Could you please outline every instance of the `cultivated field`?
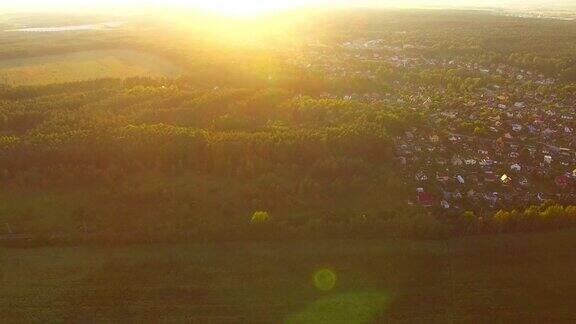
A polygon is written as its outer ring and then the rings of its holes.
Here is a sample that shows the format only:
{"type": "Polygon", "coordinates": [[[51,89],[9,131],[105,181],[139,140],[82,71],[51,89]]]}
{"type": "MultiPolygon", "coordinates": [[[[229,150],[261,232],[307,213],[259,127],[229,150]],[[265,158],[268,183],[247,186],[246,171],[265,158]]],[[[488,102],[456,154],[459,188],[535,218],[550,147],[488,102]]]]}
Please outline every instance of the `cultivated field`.
{"type": "Polygon", "coordinates": [[[175,65],[160,57],[146,53],[133,50],[91,50],[62,54],[33,57],[0,60],[0,84],[17,85],[30,85],[60,83],[105,78],[121,78],[145,76],[152,77],[171,77],[178,76],[182,71],[175,65]]]}
{"type": "Polygon", "coordinates": [[[214,323],[344,323],[383,321],[425,323],[573,322],[576,318],[576,280],[573,273],[576,268],[576,231],[550,233],[492,236],[443,241],[340,241],[265,243],[237,243],[111,247],[65,247],[0,250],[0,318],[6,322],[135,322],[150,321],[214,323]],[[333,288],[325,292],[315,286],[327,289],[331,286],[330,276],[313,279],[315,271],[327,268],[338,277],[333,288]]]}

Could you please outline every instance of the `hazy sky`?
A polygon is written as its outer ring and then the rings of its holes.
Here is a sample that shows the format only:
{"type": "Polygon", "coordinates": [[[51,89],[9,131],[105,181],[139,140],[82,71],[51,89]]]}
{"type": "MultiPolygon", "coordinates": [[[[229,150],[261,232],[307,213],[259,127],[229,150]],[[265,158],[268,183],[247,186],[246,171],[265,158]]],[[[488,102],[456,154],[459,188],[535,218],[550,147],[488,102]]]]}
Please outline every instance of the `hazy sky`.
{"type": "Polygon", "coordinates": [[[523,8],[572,9],[576,9],[576,0],[0,0],[0,10],[24,10],[28,11],[47,10],[59,11],[64,10],[73,10],[81,8],[87,8],[117,6],[122,6],[130,8],[155,7],[172,7],[179,6],[196,7],[219,10],[226,7],[232,9],[250,8],[250,10],[256,10],[264,11],[304,5],[322,5],[375,6],[416,7],[489,7],[523,8]]]}

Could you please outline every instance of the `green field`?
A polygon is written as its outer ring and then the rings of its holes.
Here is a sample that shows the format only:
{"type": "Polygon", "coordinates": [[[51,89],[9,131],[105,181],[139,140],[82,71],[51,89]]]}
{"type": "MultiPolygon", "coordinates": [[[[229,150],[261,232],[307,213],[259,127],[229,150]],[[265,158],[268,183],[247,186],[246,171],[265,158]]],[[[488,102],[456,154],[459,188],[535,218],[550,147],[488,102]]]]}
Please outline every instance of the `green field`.
{"type": "Polygon", "coordinates": [[[430,323],[573,322],[576,318],[576,279],[573,274],[576,268],[576,231],[479,237],[444,241],[324,241],[260,243],[235,243],[109,247],[64,247],[0,250],[0,316],[3,322],[91,322],[98,323],[123,322],[266,323],[330,323],[397,322],[430,323]],[[337,276],[334,288],[324,291],[316,287],[330,288],[330,281],[324,276],[314,283],[314,273],[321,269],[329,269],[337,276]]]}
{"type": "Polygon", "coordinates": [[[30,85],[60,83],[103,78],[154,77],[173,77],[181,74],[181,70],[174,64],[160,57],[143,52],[131,50],[91,50],[62,54],[0,60],[0,84],[17,85],[30,85]]]}

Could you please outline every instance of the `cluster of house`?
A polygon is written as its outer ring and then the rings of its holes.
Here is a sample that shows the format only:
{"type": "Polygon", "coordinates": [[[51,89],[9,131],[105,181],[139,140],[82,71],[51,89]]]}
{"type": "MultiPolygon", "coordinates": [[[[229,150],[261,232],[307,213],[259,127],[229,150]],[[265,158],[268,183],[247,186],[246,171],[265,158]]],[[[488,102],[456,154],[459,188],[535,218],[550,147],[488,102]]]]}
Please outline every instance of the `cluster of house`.
{"type": "Polygon", "coordinates": [[[576,203],[576,98],[560,99],[553,95],[546,96],[515,91],[514,86],[479,90],[470,100],[446,105],[433,105],[429,98],[413,109],[425,111],[430,121],[429,125],[411,129],[397,139],[397,155],[408,183],[414,186],[416,201],[423,206],[450,209],[480,210],[488,208],[512,208],[535,204],[551,199],[563,203],[576,203]]]}
{"type": "Polygon", "coordinates": [[[291,64],[316,71],[320,71],[324,74],[332,78],[359,76],[369,79],[377,79],[378,63],[384,63],[392,66],[406,68],[433,68],[462,69],[473,73],[479,76],[486,75],[494,76],[498,75],[506,79],[518,82],[531,82],[538,85],[553,85],[556,79],[547,77],[541,74],[518,67],[500,63],[485,63],[471,62],[460,57],[446,59],[426,57],[421,52],[429,47],[424,44],[391,43],[382,39],[357,39],[341,43],[339,51],[326,51],[324,47],[313,46],[303,55],[291,55],[288,60],[291,64]],[[357,63],[371,63],[362,65],[357,63]]]}
{"type": "MultiPolygon", "coordinates": [[[[542,74],[531,71],[521,68],[500,63],[484,64],[464,60],[457,58],[447,59],[429,58],[422,55],[417,51],[429,48],[424,45],[414,45],[410,44],[398,45],[387,45],[384,40],[373,40],[369,41],[361,41],[347,42],[341,47],[351,50],[357,49],[347,56],[363,62],[385,62],[397,67],[410,68],[440,68],[461,69],[486,75],[497,75],[514,80],[523,81],[532,81],[537,84],[546,85],[555,84],[554,78],[548,78],[542,74]],[[367,49],[371,51],[358,51],[367,49]]],[[[376,73],[373,71],[362,71],[369,76],[376,73]]]]}
{"type": "Polygon", "coordinates": [[[416,201],[426,207],[437,206],[446,209],[459,209],[474,210],[488,208],[514,208],[551,199],[560,202],[576,202],[576,157],[572,149],[552,147],[545,143],[528,144],[500,137],[495,141],[484,140],[470,136],[459,136],[448,132],[436,133],[426,133],[413,129],[397,139],[397,151],[398,161],[402,165],[407,183],[414,185],[416,201]]]}
{"type": "Polygon", "coordinates": [[[404,43],[400,44],[392,44],[388,41],[383,39],[357,39],[344,42],[341,46],[342,48],[350,50],[360,50],[383,51],[400,52],[405,50],[420,49],[425,49],[429,47],[421,44],[408,44],[404,43]]]}
{"type": "Polygon", "coordinates": [[[396,140],[397,159],[401,165],[406,183],[414,189],[414,199],[410,203],[447,210],[474,210],[519,208],[551,199],[560,202],[576,204],[576,94],[569,95],[547,94],[534,90],[540,86],[555,86],[556,79],[518,67],[502,64],[482,64],[465,61],[461,58],[447,59],[426,58],[418,54],[418,46],[391,45],[382,40],[360,40],[344,43],[342,47],[347,50],[333,55],[318,53],[308,62],[308,67],[319,69],[332,76],[361,75],[368,78],[376,78],[375,64],[357,65],[348,62],[385,62],[401,68],[430,68],[463,69],[479,75],[498,76],[505,81],[498,84],[476,89],[463,95],[450,93],[445,89],[432,85],[426,86],[394,83],[384,92],[337,94],[324,93],[320,97],[389,104],[419,111],[426,116],[427,122],[406,132],[396,140]]]}

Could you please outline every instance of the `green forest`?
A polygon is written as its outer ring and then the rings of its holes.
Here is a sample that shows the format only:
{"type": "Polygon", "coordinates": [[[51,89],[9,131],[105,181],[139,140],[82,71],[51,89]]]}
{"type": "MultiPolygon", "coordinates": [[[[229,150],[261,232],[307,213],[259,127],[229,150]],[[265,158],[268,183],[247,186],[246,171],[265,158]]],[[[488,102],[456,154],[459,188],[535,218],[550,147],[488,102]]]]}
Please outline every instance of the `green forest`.
{"type": "MultiPolygon", "coordinates": [[[[163,23],[150,24],[142,31],[132,25],[110,34],[96,33],[89,40],[79,32],[53,36],[54,43],[41,42],[39,36],[24,38],[4,34],[4,41],[19,44],[2,50],[0,57],[11,58],[119,47],[148,51],[180,65],[186,75],[176,78],[139,77],[24,86],[0,86],[0,222],[6,233],[30,235],[38,242],[75,242],[79,240],[143,241],[320,237],[401,237],[440,238],[445,236],[559,228],[576,224],[573,178],[567,176],[568,189],[560,193],[538,182],[538,192],[551,193],[563,199],[528,200],[486,208],[470,204],[444,211],[439,205],[430,209],[414,201],[413,177],[398,164],[400,142],[413,130],[430,134],[445,131],[495,140],[502,134],[489,134],[492,119],[513,118],[492,110],[489,96],[531,100],[536,109],[551,109],[572,118],[576,75],[576,26],[563,21],[522,19],[467,12],[403,12],[400,17],[390,12],[362,11],[347,13],[334,12],[312,25],[301,22],[291,27],[292,47],[278,35],[260,35],[263,39],[234,43],[197,36],[176,23],[163,42],[152,43],[145,33],[160,34],[169,30],[163,23]],[[473,118],[450,120],[446,114],[473,111],[473,118]],[[377,38],[357,49],[353,44],[377,38]],[[471,109],[469,103],[486,102],[471,109]],[[65,47],[75,38],[75,48],[65,47]],[[504,95],[492,94],[498,88],[504,95]]],[[[545,172],[576,167],[570,160],[545,172]]],[[[557,137],[558,145],[571,145],[569,137],[557,137]]],[[[542,142],[533,134],[524,137],[531,143],[542,142]]],[[[436,170],[427,162],[415,164],[436,170]]]]}
{"type": "Polygon", "coordinates": [[[418,117],[381,107],[338,100],[321,100],[308,97],[294,98],[288,91],[273,88],[200,90],[170,81],[133,80],[121,81],[107,80],[93,83],[23,89],[7,89],[2,94],[2,154],[0,162],[6,197],[3,203],[3,221],[22,231],[75,231],[83,226],[95,231],[157,231],[198,232],[225,231],[227,236],[248,226],[253,211],[266,210],[272,215],[270,222],[283,228],[280,232],[288,233],[299,228],[361,221],[367,217],[392,220],[395,214],[416,213],[405,208],[403,183],[394,177],[392,133],[406,126],[418,117]]]}

